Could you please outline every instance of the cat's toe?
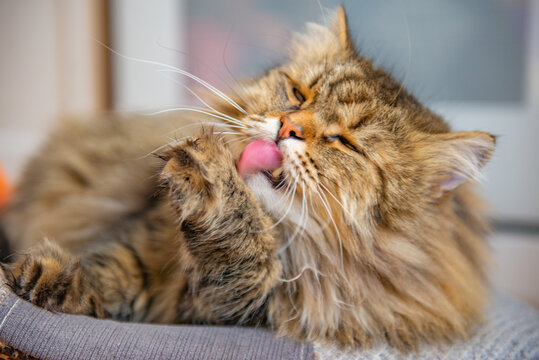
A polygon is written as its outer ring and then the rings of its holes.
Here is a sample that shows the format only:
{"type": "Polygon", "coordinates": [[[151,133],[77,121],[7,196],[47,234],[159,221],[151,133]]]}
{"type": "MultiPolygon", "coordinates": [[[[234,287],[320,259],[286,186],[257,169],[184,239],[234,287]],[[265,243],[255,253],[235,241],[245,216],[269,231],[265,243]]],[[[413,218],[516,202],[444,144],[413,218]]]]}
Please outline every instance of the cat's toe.
{"type": "Polygon", "coordinates": [[[77,259],[67,259],[60,257],[53,257],[40,254],[27,254],[14,263],[1,265],[5,282],[12,290],[16,294],[23,299],[50,311],[91,315],[98,317],[104,317],[105,315],[98,296],[88,287],[83,278],[80,263],[77,259]]]}

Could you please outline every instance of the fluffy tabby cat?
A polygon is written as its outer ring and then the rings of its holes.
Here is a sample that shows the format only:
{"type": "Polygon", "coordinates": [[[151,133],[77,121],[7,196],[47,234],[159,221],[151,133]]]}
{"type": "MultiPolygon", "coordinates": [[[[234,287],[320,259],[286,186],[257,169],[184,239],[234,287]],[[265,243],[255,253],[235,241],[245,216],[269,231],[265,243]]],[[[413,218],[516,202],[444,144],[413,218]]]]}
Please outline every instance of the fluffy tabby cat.
{"type": "Polygon", "coordinates": [[[369,346],[382,340],[402,349],[412,348],[423,342],[439,342],[467,336],[480,318],[486,295],[484,267],[486,256],[484,238],[487,228],[479,202],[469,184],[492,154],[496,140],[485,132],[452,132],[441,118],[421,105],[390,76],[359,55],[351,42],[343,8],[339,8],[331,26],[309,25],[305,34],[294,37],[288,62],[242,84],[236,101],[216,102],[208,112],[224,119],[243,141],[258,139],[277,145],[282,161],[282,173],[269,174],[261,164],[258,172],[241,174],[236,167],[238,156],[222,137],[209,131],[171,143],[156,156],[144,156],[167,142],[167,131],[185,123],[183,116],[142,119],[113,116],[97,121],[64,123],[27,167],[11,205],[3,215],[3,226],[20,258],[2,266],[8,283],[20,297],[50,310],[124,320],[169,323],[258,324],[298,340],[325,341],[347,347],[369,346]]]}

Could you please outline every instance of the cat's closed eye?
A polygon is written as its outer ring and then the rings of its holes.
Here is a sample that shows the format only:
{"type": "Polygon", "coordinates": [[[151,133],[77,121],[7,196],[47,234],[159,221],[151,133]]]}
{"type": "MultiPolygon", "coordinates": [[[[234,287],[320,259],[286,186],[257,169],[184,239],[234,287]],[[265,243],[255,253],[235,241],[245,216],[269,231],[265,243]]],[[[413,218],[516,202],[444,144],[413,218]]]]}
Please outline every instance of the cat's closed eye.
{"type": "Polygon", "coordinates": [[[305,97],[297,87],[293,87],[292,89],[292,93],[297,101],[301,104],[305,102],[305,97]]]}
{"type": "Polygon", "coordinates": [[[306,101],[306,97],[299,88],[295,84],[295,82],[287,73],[283,72],[279,72],[285,77],[286,77],[288,83],[286,86],[286,91],[288,95],[289,100],[291,101],[294,107],[298,107],[298,108],[306,101]]]}
{"type": "Polygon", "coordinates": [[[324,136],[325,140],[331,143],[338,142],[342,145],[353,151],[358,152],[358,150],[356,146],[350,142],[347,138],[342,135],[336,134],[338,135],[332,135],[324,136]]]}

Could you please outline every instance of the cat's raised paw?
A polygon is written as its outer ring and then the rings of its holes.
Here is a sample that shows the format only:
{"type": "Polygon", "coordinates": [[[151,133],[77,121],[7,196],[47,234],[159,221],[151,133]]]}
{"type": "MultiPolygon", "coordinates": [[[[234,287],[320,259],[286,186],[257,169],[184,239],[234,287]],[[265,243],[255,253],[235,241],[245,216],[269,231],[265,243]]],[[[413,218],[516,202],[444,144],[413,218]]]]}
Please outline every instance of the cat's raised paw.
{"type": "Polygon", "coordinates": [[[203,134],[185,140],[169,149],[161,156],[166,162],[161,174],[161,180],[164,187],[168,189],[169,197],[173,206],[184,218],[209,209],[219,196],[222,191],[224,182],[228,181],[235,176],[236,170],[230,152],[219,138],[210,134],[203,134]]]}

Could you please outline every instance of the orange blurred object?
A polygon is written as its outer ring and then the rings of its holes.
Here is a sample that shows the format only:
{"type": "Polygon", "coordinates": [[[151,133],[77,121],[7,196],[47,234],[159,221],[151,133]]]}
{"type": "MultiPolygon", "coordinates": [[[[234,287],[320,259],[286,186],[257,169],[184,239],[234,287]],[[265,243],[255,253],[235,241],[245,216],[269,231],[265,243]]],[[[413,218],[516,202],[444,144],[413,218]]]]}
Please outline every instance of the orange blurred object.
{"type": "Polygon", "coordinates": [[[9,182],[8,182],[6,174],[3,171],[1,167],[0,168],[0,209],[6,205],[11,195],[12,188],[11,187],[9,182]]]}

